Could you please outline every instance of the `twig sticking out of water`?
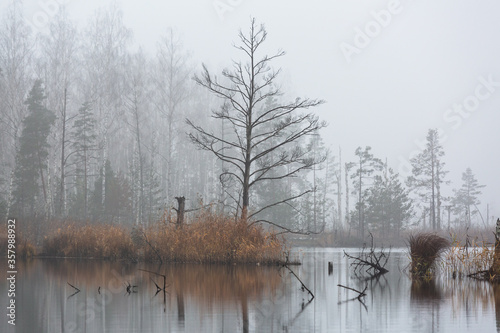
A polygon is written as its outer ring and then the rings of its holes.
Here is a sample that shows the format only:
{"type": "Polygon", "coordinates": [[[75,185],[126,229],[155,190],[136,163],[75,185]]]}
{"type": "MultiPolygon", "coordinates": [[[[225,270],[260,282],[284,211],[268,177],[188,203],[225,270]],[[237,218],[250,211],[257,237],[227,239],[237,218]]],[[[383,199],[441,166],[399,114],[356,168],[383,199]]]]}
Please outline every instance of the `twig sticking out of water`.
{"type": "Polygon", "coordinates": [[[361,301],[361,297],[367,296],[366,295],[365,291],[367,290],[368,285],[362,290],[364,291],[359,291],[353,288],[348,287],[340,284],[337,285],[337,286],[353,291],[358,293],[357,299],[361,301]]]}
{"type": "Polygon", "coordinates": [[[68,282],[66,283],[71,286],[73,288],[78,292],[80,292],[80,289],[74,286],[68,282]]]}
{"type": "Polygon", "coordinates": [[[127,294],[131,295],[129,294],[133,293],[137,293],[137,285],[132,285],[128,282],[124,285],[126,285],[126,290],[127,294]]]}
{"type": "Polygon", "coordinates": [[[283,266],[287,268],[290,272],[291,274],[295,276],[297,280],[301,283],[301,289],[304,290],[304,289],[307,290],[307,291],[311,297],[311,298],[309,302],[312,301],[315,297],[313,293],[311,291],[301,280],[289,266],[285,263],[283,266]]]}
{"type": "Polygon", "coordinates": [[[138,269],[141,271],[147,272],[159,276],[163,277],[163,288],[162,288],[151,278],[157,289],[155,296],[161,291],[163,291],[163,302],[165,307],[164,308],[164,312],[166,312],[166,292],[167,294],[166,287],[167,289],[166,280],[166,275],[161,274],[156,272],[151,271],[142,269],[138,269]]]}
{"type": "Polygon", "coordinates": [[[69,296],[68,295],[68,299],[73,296],[80,292],[81,290],[78,288],[74,286],[68,282],[67,283],[68,285],[75,289],[75,292],[69,296]]]}

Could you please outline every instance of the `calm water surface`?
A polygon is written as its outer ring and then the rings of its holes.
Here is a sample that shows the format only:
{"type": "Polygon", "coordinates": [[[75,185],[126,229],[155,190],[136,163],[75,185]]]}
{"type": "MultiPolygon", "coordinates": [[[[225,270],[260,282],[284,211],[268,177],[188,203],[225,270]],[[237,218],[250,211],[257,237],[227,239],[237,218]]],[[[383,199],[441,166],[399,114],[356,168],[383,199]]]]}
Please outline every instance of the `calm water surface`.
{"type": "MultiPolygon", "coordinates": [[[[496,332],[500,322],[500,287],[467,279],[440,278],[428,284],[414,284],[403,271],[409,261],[405,250],[393,250],[387,267],[390,272],[376,281],[361,281],[352,276],[348,259],[343,256],[342,249],[295,249],[303,265],[291,267],[316,297],[311,302],[307,291],[302,291],[299,281],[286,270],[279,270],[275,267],[182,264],[166,265],[128,264],[96,261],[56,260],[35,260],[19,265],[16,286],[16,327],[7,324],[6,307],[8,303],[6,271],[0,272],[0,301],[4,313],[0,317],[0,332],[220,332],[496,332]],[[339,284],[361,290],[368,285],[364,304],[355,299],[356,293],[337,286],[339,284]],[[163,277],[142,270],[157,272],[166,276],[166,292],[158,291],[157,285],[163,288],[163,277]],[[333,274],[328,274],[328,260],[334,263],[333,274]],[[77,294],[68,282],[81,290],[77,294]]],[[[346,249],[349,254],[359,253],[358,249],[346,249]]],[[[6,263],[2,260],[0,266],[6,268],[6,263]]]]}

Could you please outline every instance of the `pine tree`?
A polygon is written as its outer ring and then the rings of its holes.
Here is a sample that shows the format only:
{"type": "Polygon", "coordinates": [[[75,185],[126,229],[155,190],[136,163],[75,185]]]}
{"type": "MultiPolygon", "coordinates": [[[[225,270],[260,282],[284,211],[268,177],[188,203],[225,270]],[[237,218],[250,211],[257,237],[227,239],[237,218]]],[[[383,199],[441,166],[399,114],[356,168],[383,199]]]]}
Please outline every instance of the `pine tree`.
{"type": "Polygon", "coordinates": [[[371,152],[371,147],[367,146],[363,151],[360,146],[356,149],[355,154],[359,159],[356,163],[357,169],[351,176],[354,182],[354,192],[357,194],[358,200],[356,204],[356,209],[357,215],[355,220],[358,222],[358,227],[359,235],[362,239],[364,237],[365,225],[366,192],[366,187],[373,177],[373,173],[382,169],[383,164],[381,160],[377,158],[375,158],[371,152]]]}
{"type": "Polygon", "coordinates": [[[444,163],[442,160],[444,153],[443,149],[439,141],[439,134],[436,128],[428,131],[426,148],[419,154],[410,161],[412,165],[412,174],[408,179],[407,183],[410,188],[417,190],[420,196],[423,201],[429,201],[430,221],[433,229],[441,229],[440,213],[442,197],[441,194],[441,184],[445,182],[444,179],[447,173],[444,169],[444,163]]]}
{"type": "Polygon", "coordinates": [[[36,80],[25,102],[27,106],[28,113],[23,122],[23,128],[19,143],[19,148],[16,158],[16,165],[13,196],[14,198],[14,211],[20,216],[24,216],[35,213],[35,205],[39,196],[42,195],[44,206],[46,209],[47,201],[47,193],[46,182],[44,178],[44,174],[47,168],[47,159],[50,146],[48,142],[48,137],[56,118],[53,112],[47,109],[43,103],[46,97],[44,91],[41,80],[36,80]]]}
{"type": "Polygon", "coordinates": [[[74,198],[71,210],[72,215],[86,220],[88,218],[89,202],[89,179],[92,175],[92,164],[96,163],[95,151],[97,150],[97,143],[96,122],[90,102],[85,102],[80,108],[73,124],[72,134],[71,132],[72,142],[71,146],[72,150],[67,157],[73,157],[75,166],[76,188],[76,194],[74,198]]]}
{"type": "Polygon", "coordinates": [[[477,205],[479,205],[481,201],[477,198],[481,193],[480,189],[485,187],[485,185],[480,185],[472,172],[471,168],[467,168],[465,172],[461,174],[463,183],[460,189],[454,189],[454,195],[452,201],[455,213],[458,214],[466,227],[470,227],[472,220],[472,216],[478,213],[477,205]]]}
{"type": "Polygon", "coordinates": [[[373,231],[377,231],[382,234],[386,235],[391,234],[398,236],[401,230],[413,215],[412,202],[407,191],[403,186],[399,180],[399,175],[385,165],[385,172],[381,175],[376,175],[373,186],[369,188],[366,203],[367,207],[365,211],[365,215],[368,226],[373,231]]]}
{"type": "Polygon", "coordinates": [[[119,173],[116,175],[112,168],[109,160],[107,160],[104,169],[100,174],[105,176],[105,182],[102,181],[102,176],[96,180],[91,204],[93,219],[97,221],[100,220],[106,222],[129,222],[133,220],[132,207],[132,195],[130,186],[123,175],[119,173]],[[105,185],[104,192],[102,186],[103,182],[105,185]],[[103,193],[107,193],[106,194],[103,201],[103,193]]]}

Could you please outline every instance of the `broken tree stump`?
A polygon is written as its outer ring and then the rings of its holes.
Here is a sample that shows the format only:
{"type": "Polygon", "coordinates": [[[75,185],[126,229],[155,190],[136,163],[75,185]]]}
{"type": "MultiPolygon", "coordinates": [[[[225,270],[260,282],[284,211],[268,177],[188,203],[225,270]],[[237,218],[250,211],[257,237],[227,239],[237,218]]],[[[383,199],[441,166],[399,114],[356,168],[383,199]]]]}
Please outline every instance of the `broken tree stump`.
{"type": "Polygon", "coordinates": [[[496,223],[495,242],[495,249],[492,268],[490,268],[491,274],[491,275],[496,276],[500,276],[500,218],[498,218],[496,223]]]}
{"type": "Polygon", "coordinates": [[[185,197],[183,196],[181,197],[175,197],[178,203],[178,208],[176,209],[175,207],[174,209],[177,213],[177,220],[176,224],[177,228],[182,228],[184,222],[185,204],[185,197]]]}

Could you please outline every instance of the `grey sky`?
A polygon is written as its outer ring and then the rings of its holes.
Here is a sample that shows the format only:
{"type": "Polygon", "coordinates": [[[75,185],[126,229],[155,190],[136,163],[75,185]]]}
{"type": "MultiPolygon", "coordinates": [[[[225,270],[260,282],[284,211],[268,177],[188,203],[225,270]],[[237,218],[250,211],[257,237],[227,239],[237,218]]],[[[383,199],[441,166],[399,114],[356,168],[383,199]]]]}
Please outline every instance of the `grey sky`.
{"type": "MultiPolygon", "coordinates": [[[[155,0],[122,0],[116,2],[123,10],[125,24],[134,31],[134,42],[152,53],[159,37],[170,25],[180,33],[187,49],[192,50],[194,64],[206,63],[212,71],[220,71],[235,54],[230,45],[236,40],[238,29],[247,29],[250,16],[265,24],[269,35],[266,47],[269,53],[281,48],[288,54],[277,64],[283,68],[284,86],[291,96],[318,97],[328,101],[317,111],[330,125],[325,132],[326,143],[335,150],[342,146],[344,162],[352,159],[356,146],[372,146],[374,154],[381,158],[387,157],[390,166],[404,174],[405,163],[419,148],[419,142],[424,142],[428,128],[441,128],[444,134],[443,141],[449,178],[453,183],[449,188],[459,188],[462,173],[469,166],[481,184],[488,185],[483,191],[481,211],[486,214],[486,203],[490,203],[490,214],[500,216],[500,155],[498,146],[500,142],[500,19],[500,2],[492,0],[392,1],[366,0],[362,1],[220,0],[165,1],[155,0]]],[[[55,4],[66,3],[71,17],[83,25],[97,8],[109,4],[111,0],[25,0],[27,21],[44,10],[49,20],[55,4]],[[46,3],[52,4],[48,11],[43,9],[46,3]]]]}

